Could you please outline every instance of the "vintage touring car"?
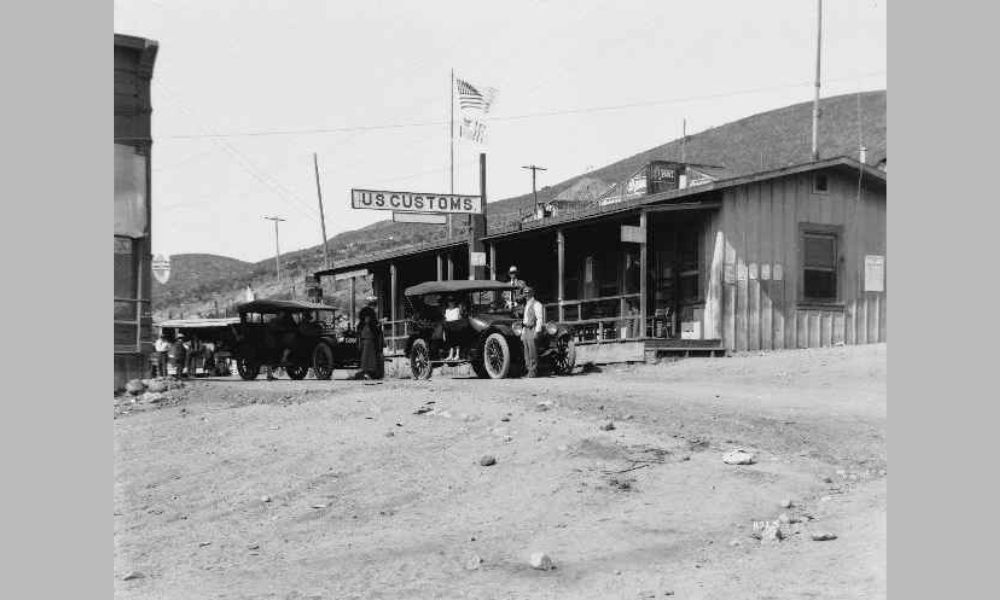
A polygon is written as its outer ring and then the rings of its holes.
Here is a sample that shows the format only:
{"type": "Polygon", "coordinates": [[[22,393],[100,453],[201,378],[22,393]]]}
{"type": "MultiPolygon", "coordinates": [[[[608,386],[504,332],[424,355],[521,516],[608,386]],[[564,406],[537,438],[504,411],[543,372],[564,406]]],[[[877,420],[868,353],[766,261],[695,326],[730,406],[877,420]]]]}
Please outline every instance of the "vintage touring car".
{"type": "Polygon", "coordinates": [[[336,329],[335,310],[330,306],[305,302],[277,300],[255,300],[238,306],[239,323],[234,326],[236,343],[233,355],[239,375],[246,380],[256,379],[262,367],[283,368],[291,379],[304,379],[311,368],[317,380],[331,379],[334,369],[357,368],[359,360],[356,332],[336,329]]]}
{"type": "MultiPolygon", "coordinates": [[[[408,326],[410,331],[405,348],[413,378],[429,379],[435,366],[469,363],[478,377],[497,379],[524,374],[524,363],[522,345],[520,339],[522,323],[508,298],[513,289],[507,283],[488,280],[451,280],[425,282],[408,288],[404,291],[410,314],[408,326]],[[450,299],[463,310],[462,332],[448,335],[445,320],[445,306],[450,299]],[[451,352],[451,346],[457,347],[457,358],[451,352]]],[[[536,341],[539,371],[562,375],[570,374],[575,364],[575,350],[572,332],[564,325],[547,322],[536,341]]]]}

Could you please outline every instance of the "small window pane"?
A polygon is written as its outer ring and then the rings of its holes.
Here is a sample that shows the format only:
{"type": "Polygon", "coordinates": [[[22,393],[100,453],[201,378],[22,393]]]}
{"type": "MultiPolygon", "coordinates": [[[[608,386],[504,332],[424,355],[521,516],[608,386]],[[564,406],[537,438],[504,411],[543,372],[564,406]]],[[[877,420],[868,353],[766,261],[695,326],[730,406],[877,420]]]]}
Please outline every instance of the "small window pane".
{"type": "Polygon", "coordinates": [[[805,267],[818,267],[832,269],[836,267],[836,241],[834,236],[830,235],[821,235],[809,234],[804,237],[805,249],[805,267]]]}
{"type": "Polygon", "coordinates": [[[136,278],[136,268],[132,244],[133,240],[126,238],[115,237],[114,262],[114,296],[121,298],[135,298],[137,293],[136,278]]]}
{"type": "Polygon", "coordinates": [[[804,294],[807,299],[836,299],[836,274],[831,271],[823,271],[806,269],[804,272],[804,294]]]}

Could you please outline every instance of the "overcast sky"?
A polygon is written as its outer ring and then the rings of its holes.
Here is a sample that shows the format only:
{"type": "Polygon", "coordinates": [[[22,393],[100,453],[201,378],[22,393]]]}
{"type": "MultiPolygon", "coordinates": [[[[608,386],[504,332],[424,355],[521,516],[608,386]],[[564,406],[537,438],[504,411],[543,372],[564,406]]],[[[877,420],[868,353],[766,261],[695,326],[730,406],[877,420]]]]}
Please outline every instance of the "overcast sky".
{"type": "MultiPolygon", "coordinates": [[[[214,253],[254,262],[274,255],[274,231],[265,215],[281,215],[280,238],[283,252],[319,244],[321,239],[312,153],[318,152],[328,236],[390,217],[387,212],[350,209],[351,187],[446,193],[449,188],[449,70],[472,83],[500,90],[489,125],[488,198],[497,200],[531,191],[531,175],[519,167],[532,163],[549,168],[538,174],[539,189],[679,137],[684,117],[690,134],[762,111],[812,99],[815,62],[816,8],[815,0],[589,1],[357,1],[296,0],[284,8],[263,0],[115,0],[115,32],[152,38],[161,43],[153,78],[153,249],[155,254],[214,253]]],[[[886,4],[884,0],[827,0],[823,17],[823,96],[886,88],[886,4]]],[[[476,168],[480,147],[465,141],[456,145],[457,193],[478,194],[476,168]]]]}

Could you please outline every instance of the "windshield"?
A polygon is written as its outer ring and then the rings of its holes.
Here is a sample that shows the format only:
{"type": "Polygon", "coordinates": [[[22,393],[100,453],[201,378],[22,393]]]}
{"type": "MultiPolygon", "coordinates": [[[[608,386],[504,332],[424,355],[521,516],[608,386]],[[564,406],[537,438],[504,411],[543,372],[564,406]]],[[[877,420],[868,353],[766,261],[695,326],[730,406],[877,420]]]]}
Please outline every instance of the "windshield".
{"type": "Polygon", "coordinates": [[[457,306],[461,308],[463,313],[467,315],[475,315],[488,314],[511,317],[512,313],[508,306],[508,300],[503,292],[492,290],[481,290],[483,291],[459,292],[448,294],[428,294],[411,298],[411,302],[413,311],[411,317],[422,318],[436,320],[443,318],[444,312],[449,306],[449,300],[453,300],[457,306]]]}

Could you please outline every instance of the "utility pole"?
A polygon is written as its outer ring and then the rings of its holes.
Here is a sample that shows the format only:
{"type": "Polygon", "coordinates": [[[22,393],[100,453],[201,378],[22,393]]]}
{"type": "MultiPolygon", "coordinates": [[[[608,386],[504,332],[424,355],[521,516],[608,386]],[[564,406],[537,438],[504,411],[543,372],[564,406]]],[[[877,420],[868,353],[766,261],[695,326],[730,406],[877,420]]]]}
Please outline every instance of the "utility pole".
{"type": "Polygon", "coordinates": [[[822,26],[822,0],[817,0],[818,4],[817,9],[817,34],[816,57],[815,88],[815,95],[813,107],[812,122],[812,161],[819,161],[818,139],[819,107],[820,92],[821,54],[822,26]]]}
{"type": "Polygon", "coordinates": [[[537,166],[533,164],[526,166],[522,166],[523,169],[531,170],[532,174],[532,186],[535,208],[536,212],[538,208],[537,192],[536,183],[536,172],[540,170],[543,171],[547,170],[546,168],[537,166]]]}
{"type": "Polygon", "coordinates": [[[264,216],[264,220],[270,220],[274,222],[275,234],[276,254],[275,258],[276,266],[276,274],[279,284],[281,280],[280,263],[280,250],[278,228],[278,223],[287,220],[277,216],[264,216]]]}
{"type": "Polygon", "coordinates": [[[318,158],[316,153],[314,153],[314,165],[318,197],[321,222],[321,228],[323,243],[324,262],[325,268],[329,269],[331,267],[329,255],[327,237],[325,225],[325,219],[323,201],[321,189],[320,180],[318,169],[318,158]]]}

